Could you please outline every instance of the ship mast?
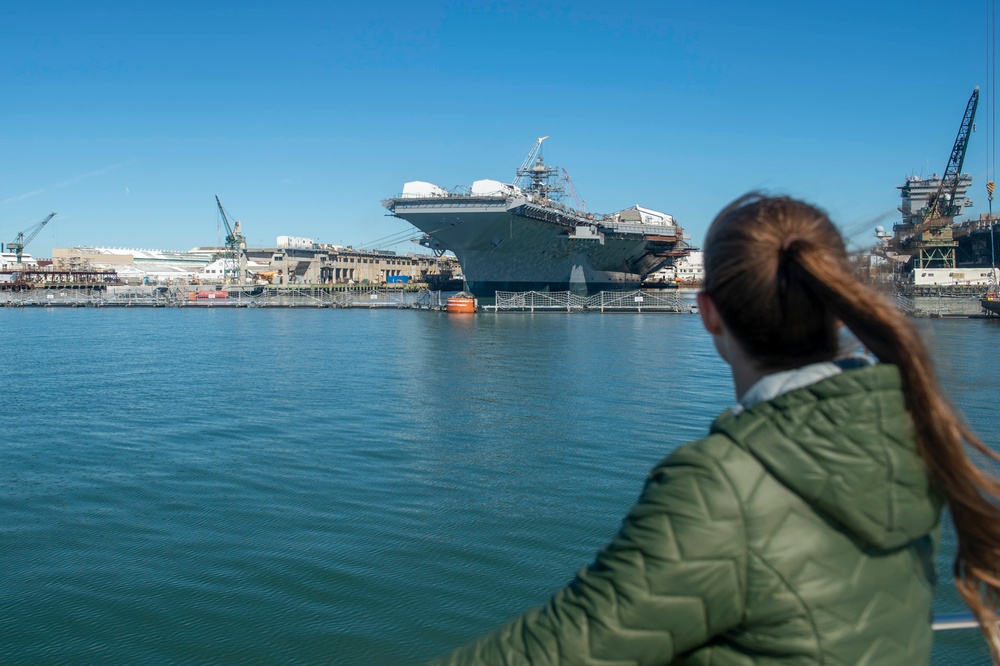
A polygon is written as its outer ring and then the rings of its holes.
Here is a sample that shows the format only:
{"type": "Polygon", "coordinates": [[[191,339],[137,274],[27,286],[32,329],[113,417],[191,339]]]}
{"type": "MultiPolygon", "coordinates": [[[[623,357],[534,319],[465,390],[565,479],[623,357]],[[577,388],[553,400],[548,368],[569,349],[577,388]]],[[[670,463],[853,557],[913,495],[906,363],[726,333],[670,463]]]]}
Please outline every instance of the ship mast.
{"type": "Polygon", "coordinates": [[[536,156],[539,152],[542,144],[549,136],[544,136],[537,139],[536,143],[529,152],[525,159],[517,170],[512,186],[519,187],[523,189],[527,187],[529,178],[528,173],[533,162],[536,156]]]}
{"type": "Polygon", "coordinates": [[[549,137],[545,136],[539,138],[516,173],[515,181],[511,184],[527,193],[532,200],[553,200],[557,201],[562,198],[564,192],[562,186],[558,184],[558,169],[546,165],[540,151],[543,141],[549,137]]]}

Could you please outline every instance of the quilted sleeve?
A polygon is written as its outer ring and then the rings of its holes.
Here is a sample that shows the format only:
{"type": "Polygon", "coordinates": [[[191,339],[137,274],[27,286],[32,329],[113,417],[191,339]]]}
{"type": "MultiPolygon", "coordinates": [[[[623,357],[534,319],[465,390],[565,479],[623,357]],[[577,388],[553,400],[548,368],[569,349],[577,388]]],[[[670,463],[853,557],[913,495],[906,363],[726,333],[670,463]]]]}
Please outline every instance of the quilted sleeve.
{"type": "Polygon", "coordinates": [[[545,606],[531,610],[497,630],[454,652],[444,664],[663,664],[703,644],[742,621],[746,586],[747,544],[743,517],[735,492],[716,462],[693,444],[678,450],[651,472],[638,503],[629,512],[617,537],[599,552],[593,564],[581,570],[569,585],[557,591],[545,606]]]}

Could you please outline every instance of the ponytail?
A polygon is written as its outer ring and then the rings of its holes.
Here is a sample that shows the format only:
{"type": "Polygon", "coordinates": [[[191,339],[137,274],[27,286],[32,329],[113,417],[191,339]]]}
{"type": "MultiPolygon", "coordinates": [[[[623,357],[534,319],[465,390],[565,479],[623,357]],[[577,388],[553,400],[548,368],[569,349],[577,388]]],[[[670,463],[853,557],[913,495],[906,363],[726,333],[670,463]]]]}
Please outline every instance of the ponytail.
{"type": "Polygon", "coordinates": [[[829,306],[831,310],[880,361],[898,366],[901,374],[908,408],[916,428],[919,451],[938,489],[946,498],[958,538],[958,546],[953,571],[956,587],[977,620],[996,661],[1000,661],[1000,634],[997,613],[1000,599],[1000,482],[976,466],[966,453],[966,444],[988,459],[1000,462],[1000,455],[989,448],[967,427],[943,397],[925,346],[913,324],[895,307],[852,276],[844,261],[833,260],[812,248],[803,248],[796,257],[807,288],[829,306]]]}
{"type": "Polygon", "coordinates": [[[947,501],[959,541],[953,570],[957,589],[977,619],[996,662],[1000,664],[1000,631],[996,617],[1000,599],[1000,481],[977,467],[967,455],[967,445],[987,459],[1000,462],[1000,455],[989,448],[966,426],[944,398],[925,345],[913,324],[896,308],[853,275],[840,234],[825,213],[805,203],[785,197],[765,197],[755,192],[735,201],[714,219],[706,240],[705,289],[745,350],[771,372],[835,356],[839,320],[881,361],[899,367],[907,406],[915,425],[918,449],[934,485],[947,501]]]}

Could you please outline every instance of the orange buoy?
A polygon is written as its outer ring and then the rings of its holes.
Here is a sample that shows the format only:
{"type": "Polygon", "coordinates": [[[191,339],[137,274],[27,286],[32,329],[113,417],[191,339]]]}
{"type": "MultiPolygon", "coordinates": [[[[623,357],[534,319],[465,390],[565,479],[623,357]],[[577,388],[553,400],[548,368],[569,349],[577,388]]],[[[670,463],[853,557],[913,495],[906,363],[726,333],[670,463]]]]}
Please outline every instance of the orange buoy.
{"type": "Polygon", "coordinates": [[[447,312],[452,313],[474,313],[476,309],[475,299],[470,297],[451,297],[447,299],[447,312]]]}

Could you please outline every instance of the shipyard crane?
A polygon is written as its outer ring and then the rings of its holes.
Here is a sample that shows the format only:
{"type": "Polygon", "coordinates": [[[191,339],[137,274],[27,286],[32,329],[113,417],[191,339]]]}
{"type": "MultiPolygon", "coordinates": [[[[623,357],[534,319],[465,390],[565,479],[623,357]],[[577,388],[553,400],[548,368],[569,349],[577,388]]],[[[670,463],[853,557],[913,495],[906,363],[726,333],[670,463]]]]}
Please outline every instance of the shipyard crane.
{"type": "Polygon", "coordinates": [[[16,237],[15,241],[7,244],[7,249],[16,253],[16,264],[22,264],[22,251],[38,234],[41,230],[57,213],[52,212],[40,222],[26,230],[19,232],[16,237]]]}
{"type": "Polygon", "coordinates": [[[957,207],[954,203],[955,193],[958,189],[958,181],[962,174],[962,165],[965,161],[965,152],[969,145],[969,136],[972,132],[974,122],[976,118],[976,109],[979,105],[979,86],[977,86],[965,107],[965,114],[962,118],[962,123],[958,130],[958,135],[955,139],[955,144],[951,150],[951,155],[948,159],[948,166],[945,170],[937,191],[931,199],[928,205],[930,209],[927,217],[940,218],[954,218],[957,212],[957,207]],[[942,197],[946,189],[947,196],[942,197]]]}
{"type": "Polygon", "coordinates": [[[944,173],[933,192],[929,195],[926,206],[917,211],[919,222],[913,226],[905,225],[897,227],[896,243],[901,249],[913,245],[916,253],[913,259],[915,268],[954,268],[957,243],[954,239],[951,226],[964,204],[964,194],[962,202],[956,201],[962,178],[961,170],[963,165],[970,136],[974,128],[974,120],[979,98],[979,89],[977,86],[970,97],[944,173]]]}
{"type": "Polygon", "coordinates": [[[979,98],[979,89],[977,85],[968,101],[961,125],[950,155],[948,164],[937,190],[930,198],[922,226],[928,227],[941,226],[956,216],[959,207],[954,202],[956,192],[958,188],[969,139],[974,126],[974,120],[979,98]]]}
{"type": "Polygon", "coordinates": [[[561,168],[561,170],[569,192],[579,212],[586,212],[586,201],[581,199],[577,192],[573,183],[568,173],[565,168],[561,168]]]}
{"type": "Polygon", "coordinates": [[[246,244],[246,238],[241,232],[241,222],[232,223],[217,194],[216,197],[218,210],[227,232],[225,243],[225,249],[223,257],[223,271],[224,281],[228,284],[243,284],[246,273],[246,258],[245,254],[246,244]]]}

